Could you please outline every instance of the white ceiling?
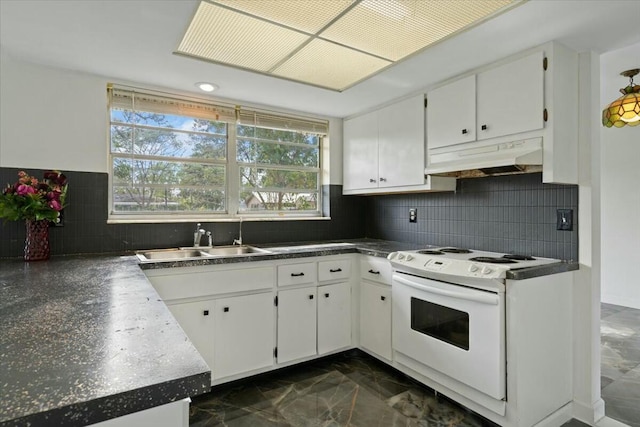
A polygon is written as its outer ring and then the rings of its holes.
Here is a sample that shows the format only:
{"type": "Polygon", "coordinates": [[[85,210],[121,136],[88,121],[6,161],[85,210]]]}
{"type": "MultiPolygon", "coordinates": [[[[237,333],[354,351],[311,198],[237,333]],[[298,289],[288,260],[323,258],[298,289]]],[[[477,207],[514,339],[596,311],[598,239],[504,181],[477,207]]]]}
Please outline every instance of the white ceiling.
{"type": "Polygon", "coordinates": [[[577,51],[593,50],[601,53],[640,42],[640,0],[532,0],[468,31],[434,46],[341,93],[200,61],[173,54],[198,5],[198,0],[0,0],[0,46],[3,52],[21,60],[101,75],[115,81],[119,80],[195,93],[202,97],[208,96],[194,88],[194,82],[208,81],[219,85],[220,89],[208,97],[270,106],[332,117],[344,117],[356,114],[425,88],[445,79],[525,49],[556,39],[577,51]]]}

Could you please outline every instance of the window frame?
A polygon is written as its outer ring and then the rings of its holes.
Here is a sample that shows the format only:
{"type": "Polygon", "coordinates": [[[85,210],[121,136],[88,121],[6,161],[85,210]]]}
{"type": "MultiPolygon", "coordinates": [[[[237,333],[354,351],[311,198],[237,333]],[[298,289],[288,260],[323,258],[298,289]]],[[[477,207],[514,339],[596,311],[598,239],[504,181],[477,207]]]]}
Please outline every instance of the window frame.
{"type": "MultiPolygon", "coordinates": [[[[107,110],[108,180],[108,223],[150,223],[202,221],[213,222],[226,222],[240,219],[251,220],[293,220],[328,219],[323,213],[322,207],[324,167],[325,144],[328,143],[329,120],[272,111],[262,110],[214,102],[210,100],[115,84],[107,84],[108,92],[114,89],[158,97],[172,99],[178,102],[207,104],[213,108],[229,109],[235,110],[235,120],[217,120],[213,118],[195,117],[168,111],[160,114],[171,114],[194,118],[202,118],[226,123],[226,160],[214,159],[206,161],[175,157],[148,158],[144,156],[137,156],[145,160],[176,161],[186,163],[198,163],[216,166],[223,165],[225,169],[225,211],[217,212],[213,211],[199,212],[195,211],[119,212],[114,211],[114,159],[127,157],[126,153],[117,153],[112,151],[111,133],[113,124],[111,112],[112,108],[111,93],[108,94],[107,110]],[[313,132],[318,138],[318,145],[308,145],[317,149],[317,167],[292,166],[273,164],[249,163],[238,161],[237,156],[238,137],[237,130],[240,124],[278,130],[274,128],[263,126],[256,122],[249,124],[245,118],[252,114],[262,114],[266,117],[285,120],[310,126],[315,129],[316,125],[325,131],[313,132]],[[247,166],[313,172],[317,175],[316,189],[308,192],[317,194],[315,210],[303,211],[282,210],[240,211],[240,194],[242,193],[240,169],[247,166]]],[[[272,141],[278,144],[302,146],[302,144],[284,141],[272,141]]],[[[280,128],[279,130],[290,130],[304,132],[303,130],[280,128]]],[[[260,140],[271,142],[263,138],[254,138],[260,140]]],[[[196,131],[185,131],[189,133],[199,133],[196,131]]],[[[274,188],[274,191],[287,189],[274,188]]],[[[144,108],[138,111],[148,112],[144,108]]]]}

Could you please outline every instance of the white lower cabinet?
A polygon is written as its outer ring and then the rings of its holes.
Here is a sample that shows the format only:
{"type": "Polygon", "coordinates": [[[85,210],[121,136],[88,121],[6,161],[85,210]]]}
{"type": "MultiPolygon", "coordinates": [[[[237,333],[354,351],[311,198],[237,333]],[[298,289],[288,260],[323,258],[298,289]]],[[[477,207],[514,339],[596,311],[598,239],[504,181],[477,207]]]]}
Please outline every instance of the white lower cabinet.
{"type": "Polygon", "coordinates": [[[214,336],[215,342],[213,372],[213,377],[217,379],[272,366],[273,360],[274,339],[273,334],[274,308],[272,292],[218,299],[214,303],[214,336]]]}
{"type": "Polygon", "coordinates": [[[391,319],[391,287],[386,285],[365,282],[361,282],[360,287],[360,346],[388,360],[392,360],[391,319]]]}
{"type": "Polygon", "coordinates": [[[351,337],[351,289],[349,281],[335,284],[318,286],[318,354],[324,354],[342,348],[348,347],[352,344],[351,337]]]}
{"type": "Polygon", "coordinates": [[[316,286],[303,288],[278,291],[277,340],[277,363],[284,363],[303,358],[317,355],[316,333],[317,323],[317,309],[316,286]]]}
{"type": "Polygon", "coordinates": [[[168,303],[167,305],[175,318],[205,361],[213,372],[214,364],[214,317],[213,313],[215,300],[210,299],[202,301],[182,303],[168,303]]]}

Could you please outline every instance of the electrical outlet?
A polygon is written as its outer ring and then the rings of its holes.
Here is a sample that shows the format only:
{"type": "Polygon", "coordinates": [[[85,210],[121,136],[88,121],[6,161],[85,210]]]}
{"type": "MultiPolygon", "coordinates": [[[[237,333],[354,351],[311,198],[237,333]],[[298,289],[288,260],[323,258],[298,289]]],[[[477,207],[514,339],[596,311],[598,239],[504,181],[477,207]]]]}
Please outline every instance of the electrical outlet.
{"type": "Polygon", "coordinates": [[[417,222],[417,209],[415,208],[410,208],[409,211],[409,222],[413,223],[417,222]]]}
{"type": "Polygon", "coordinates": [[[573,230],[573,209],[557,209],[557,230],[568,231],[573,230]]]}

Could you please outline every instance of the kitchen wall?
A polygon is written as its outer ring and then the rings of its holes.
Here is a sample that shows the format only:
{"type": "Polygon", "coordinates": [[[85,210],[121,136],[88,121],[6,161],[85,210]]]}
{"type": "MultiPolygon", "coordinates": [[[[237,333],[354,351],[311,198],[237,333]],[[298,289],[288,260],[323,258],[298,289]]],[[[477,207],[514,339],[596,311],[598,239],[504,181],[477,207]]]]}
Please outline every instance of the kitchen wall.
{"type": "Polygon", "coordinates": [[[439,193],[375,196],[367,199],[367,237],[405,241],[423,245],[451,245],[505,253],[515,253],[570,260],[578,260],[578,228],[577,219],[578,187],[573,185],[542,184],[542,173],[489,177],[458,180],[456,193],[439,193]],[[574,231],[556,231],[556,209],[573,209],[574,231]],[[409,223],[409,208],[418,208],[418,219],[416,223],[409,223]]]}
{"type": "MultiPolygon", "coordinates": [[[[87,253],[123,253],[141,249],[184,246],[191,246],[196,222],[155,224],[107,224],[108,200],[108,182],[106,173],[65,171],[69,181],[68,206],[64,211],[63,227],[50,227],[50,240],[52,255],[87,253]]],[[[244,243],[256,243],[359,238],[365,235],[365,226],[361,218],[365,215],[363,198],[342,196],[342,185],[328,185],[323,187],[324,197],[330,201],[331,220],[244,222],[242,231],[244,243]]],[[[0,258],[22,257],[25,237],[25,227],[23,221],[0,224],[0,258]]],[[[202,222],[202,228],[213,232],[215,245],[230,244],[238,236],[239,222],[206,223],[202,222]]],[[[2,186],[17,181],[18,168],[0,168],[0,182],[2,186]]],[[[43,171],[38,169],[26,169],[31,174],[41,178],[43,171]]]]}
{"type": "MultiPolygon", "coordinates": [[[[600,126],[601,206],[602,233],[601,238],[601,297],[603,302],[631,307],[640,309],[640,276],[637,271],[637,267],[640,263],[640,191],[638,187],[640,183],[640,127],[607,128],[600,126]]],[[[623,71],[640,67],[640,42],[630,46],[601,55],[601,84],[600,88],[601,108],[620,96],[619,89],[628,85],[629,79],[619,75],[623,71]]],[[[640,83],[640,74],[635,79],[635,85],[640,83]]]]}

